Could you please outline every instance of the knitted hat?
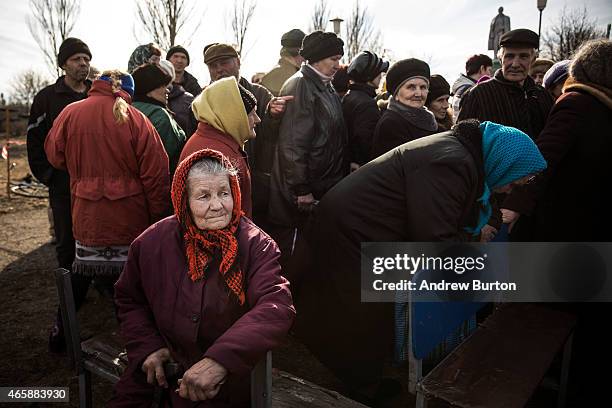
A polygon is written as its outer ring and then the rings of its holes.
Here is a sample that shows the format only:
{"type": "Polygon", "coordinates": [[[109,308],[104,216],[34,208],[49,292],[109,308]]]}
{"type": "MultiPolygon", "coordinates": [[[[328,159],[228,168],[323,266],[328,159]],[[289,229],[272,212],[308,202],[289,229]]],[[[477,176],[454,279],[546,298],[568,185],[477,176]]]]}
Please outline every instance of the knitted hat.
{"type": "Polygon", "coordinates": [[[382,72],[386,72],[389,67],[389,62],[382,59],[375,53],[367,51],[363,51],[352,60],[347,70],[347,73],[352,80],[364,83],[372,80],[378,76],[382,72]]]}
{"type": "Polygon", "coordinates": [[[79,53],[83,53],[88,55],[91,60],[92,56],[88,46],[81,40],[77,38],[69,37],[64,40],[60,46],[59,51],[57,58],[58,66],[61,68],[70,57],[74,55],[79,53]]]}
{"type": "Polygon", "coordinates": [[[539,48],[539,39],[538,34],[528,29],[516,29],[507,32],[503,34],[500,40],[500,46],[516,46],[520,47],[523,46],[531,48],[539,48]]]}
{"type": "Polygon", "coordinates": [[[247,115],[251,113],[256,106],[257,104],[257,100],[253,94],[241,85],[238,82],[238,86],[243,105],[246,111],[247,115]]]}
{"type": "Polygon", "coordinates": [[[187,59],[187,67],[190,63],[190,57],[188,52],[185,48],[180,45],[175,45],[169,49],[166,55],[166,60],[170,60],[170,58],[173,54],[178,53],[184,53],[187,59]]]}
{"type": "Polygon", "coordinates": [[[131,73],[138,67],[141,65],[150,63],[151,58],[155,55],[161,56],[161,52],[158,46],[154,43],[148,43],[150,44],[139,45],[132,53],[129,59],[128,64],[128,71],[131,73]]]}
{"type": "Polygon", "coordinates": [[[172,80],[171,76],[166,73],[158,64],[143,64],[135,69],[132,75],[134,79],[135,87],[135,95],[145,95],[149,92],[163,86],[167,86],[172,80]]]}
{"type": "MultiPolygon", "coordinates": [[[[134,92],[135,86],[133,77],[129,74],[123,74],[120,78],[121,84],[121,88],[133,97],[134,96],[134,92]]],[[[102,75],[97,79],[113,83],[112,82],[112,78],[108,76],[104,75],[102,75]]]]}
{"type": "Polygon", "coordinates": [[[165,73],[171,77],[171,82],[174,82],[176,78],[175,69],[172,63],[167,60],[160,60],[159,65],[160,67],[165,73]]]}
{"type": "Polygon", "coordinates": [[[417,59],[411,58],[398,61],[390,67],[386,76],[387,88],[392,95],[395,95],[401,84],[414,77],[420,77],[428,81],[430,80],[430,69],[428,63],[417,59]]]}
{"type": "Polygon", "coordinates": [[[227,58],[238,58],[239,56],[236,50],[232,46],[228,44],[218,43],[213,43],[208,45],[204,49],[204,61],[206,65],[208,65],[220,59],[227,58]]]}
{"type": "Polygon", "coordinates": [[[492,213],[492,209],[489,199],[493,189],[509,184],[526,176],[538,173],[544,170],[548,165],[536,145],[528,135],[515,128],[487,121],[480,123],[479,129],[482,135],[482,142],[485,184],[483,194],[478,200],[481,205],[481,209],[478,222],[475,228],[466,230],[477,234],[488,221],[492,213]]]}
{"type": "Polygon", "coordinates": [[[312,63],[337,55],[344,55],[344,49],[343,51],[344,42],[333,33],[332,32],[314,31],[303,38],[302,47],[299,52],[302,57],[310,63],[312,63]]]}
{"type": "Polygon", "coordinates": [[[288,32],[284,33],[281,38],[281,46],[291,48],[300,48],[303,40],[305,36],[304,32],[298,29],[293,29],[288,32]]]}
{"type": "Polygon", "coordinates": [[[605,39],[599,39],[590,41],[583,44],[576,53],[570,68],[570,75],[579,82],[584,83],[592,83],[612,90],[612,41],[605,39]]]}
{"type": "Polygon", "coordinates": [[[450,96],[450,86],[448,82],[441,75],[435,74],[430,76],[429,90],[426,102],[426,105],[430,104],[434,100],[444,95],[450,96]]]}
{"type": "Polygon", "coordinates": [[[563,60],[556,63],[548,70],[544,76],[543,81],[543,85],[545,89],[550,89],[567,78],[569,73],[569,67],[572,60],[563,60]]]}
{"type": "Polygon", "coordinates": [[[533,63],[531,66],[530,70],[530,74],[532,74],[536,72],[542,72],[544,73],[554,65],[554,61],[544,58],[537,58],[533,63]]]}

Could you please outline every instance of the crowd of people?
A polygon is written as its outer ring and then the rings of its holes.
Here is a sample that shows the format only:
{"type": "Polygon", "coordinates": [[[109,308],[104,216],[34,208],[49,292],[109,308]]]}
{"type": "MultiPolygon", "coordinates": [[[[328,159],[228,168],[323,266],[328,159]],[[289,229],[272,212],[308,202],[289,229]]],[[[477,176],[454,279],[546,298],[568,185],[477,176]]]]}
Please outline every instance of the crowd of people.
{"type": "MultiPolygon", "coordinates": [[[[291,30],[282,36],[279,63],[254,83],[241,76],[241,57],[230,44],[212,43],[202,49],[211,82],[203,86],[187,69],[191,56],[180,44],[164,52],[154,43],[139,45],[129,58],[128,71],[111,69],[89,78],[92,53],[83,40],[68,37],[60,46],[57,62],[66,74],[37,94],[32,104],[27,139],[31,173],[49,187],[59,266],[70,270],[77,309],[83,304],[90,284],[113,294],[130,364],[116,387],[110,406],[150,406],[156,386],[178,389],[168,395],[170,406],[192,406],[191,401],[204,401],[205,406],[243,406],[248,400],[248,372],[267,351],[279,345],[292,327],[296,336],[353,391],[351,396],[376,407],[394,392],[383,372],[393,356],[393,311],[390,305],[360,302],[360,246],[362,242],[427,241],[610,241],[612,228],[605,214],[607,202],[600,197],[611,172],[612,43],[605,39],[585,42],[572,59],[558,62],[537,58],[539,36],[527,28],[508,31],[499,40],[499,69],[493,72],[494,60],[483,54],[468,57],[464,72],[452,83],[432,71],[426,62],[412,57],[391,63],[372,51],[363,51],[343,67],[344,41],[332,32],[291,30]],[[175,361],[183,368],[178,384],[165,377],[164,362],[175,361]]],[[[60,353],[66,346],[60,309],[49,334],[49,350],[60,353]]],[[[594,326],[587,319],[576,336],[577,352],[585,353],[594,326]]]]}

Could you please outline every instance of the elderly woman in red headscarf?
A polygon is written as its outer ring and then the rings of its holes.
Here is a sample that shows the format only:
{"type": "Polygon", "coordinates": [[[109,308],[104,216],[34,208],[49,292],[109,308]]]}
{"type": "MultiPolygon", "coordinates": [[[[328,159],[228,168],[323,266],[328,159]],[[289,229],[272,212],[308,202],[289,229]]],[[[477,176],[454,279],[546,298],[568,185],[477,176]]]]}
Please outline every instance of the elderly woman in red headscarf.
{"type": "Polygon", "coordinates": [[[190,155],[178,167],[173,180],[172,197],[175,214],[153,225],[132,243],[125,269],[115,287],[118,315],[128,354],[129,366],[116,387],[116,393],[110,405],[117,407],[151,407],[155,385],[168,388],[171,407],[228,407],[249,404],[249,372],[266,352],[280,344],[292,324],[295,314],[288,282],[281,275],[278,246],[270,237],[243,215],[237,172],[222,154],[205,148],[190,155]],[[164,362],[176,361],[184,371],[177,384],[171,384],[164,374],[164,362]],[[201,401],[197,406],[192,401],[201,401]]]}

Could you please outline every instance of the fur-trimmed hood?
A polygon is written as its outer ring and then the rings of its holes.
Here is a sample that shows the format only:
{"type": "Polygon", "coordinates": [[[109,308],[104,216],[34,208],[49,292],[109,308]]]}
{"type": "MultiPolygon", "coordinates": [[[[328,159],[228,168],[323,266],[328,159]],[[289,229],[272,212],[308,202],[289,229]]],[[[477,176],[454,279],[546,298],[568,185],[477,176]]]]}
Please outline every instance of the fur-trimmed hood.
{"type": "Polygon", "coordinates": [[[569,77],[564,86],[563,92],[578,91],[582,91],[587,93],[597,99],[605,105],[608,109],[612,109],[612,90],[608,88],[591,83],[584,83],[577,81],[574,77],[569,77]]]}

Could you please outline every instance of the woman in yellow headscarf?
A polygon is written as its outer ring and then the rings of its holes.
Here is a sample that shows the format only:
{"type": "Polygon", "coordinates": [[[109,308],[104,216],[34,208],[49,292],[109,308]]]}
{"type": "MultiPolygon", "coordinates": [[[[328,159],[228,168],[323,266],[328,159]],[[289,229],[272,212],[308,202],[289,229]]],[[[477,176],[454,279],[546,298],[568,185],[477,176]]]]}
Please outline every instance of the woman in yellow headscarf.
{"type": "Polygon", "coordinates": [[[242,197],[242,209],[247,217],[252,218],[251,177],[247,162],[247,156],[243,148],[246,141],[255,137],[255,126],[261,121],[256,112],[257,106],[257,101],[254,95],[237,83],[235,77],[227,77],[219,80],[208,86],[192,103],[192,110],[199,123],[196,131],[188,141],[184,147],[179,161],[183,161],[186,157],[201,149],[212,149],[220,152],[229,159],[238,171],[238,175],[242,197]]]}

